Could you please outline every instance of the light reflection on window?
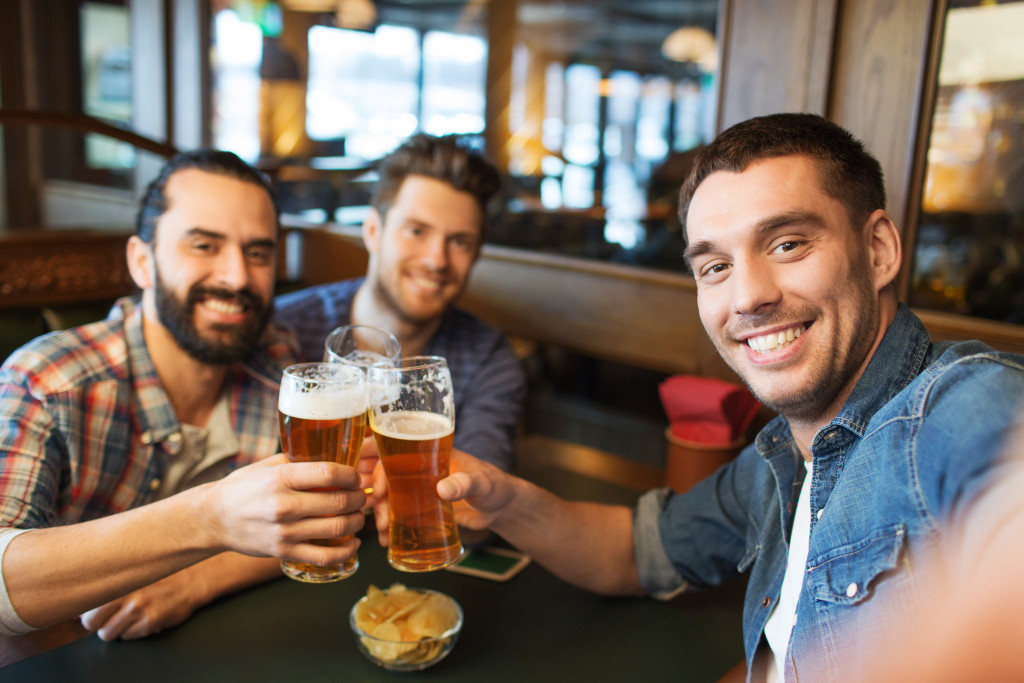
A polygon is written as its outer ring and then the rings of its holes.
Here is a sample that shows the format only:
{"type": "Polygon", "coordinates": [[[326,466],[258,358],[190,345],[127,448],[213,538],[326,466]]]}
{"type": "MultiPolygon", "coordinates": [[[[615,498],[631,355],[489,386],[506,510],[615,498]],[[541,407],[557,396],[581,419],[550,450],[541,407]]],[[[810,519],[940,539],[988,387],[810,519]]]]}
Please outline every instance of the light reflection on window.
{"type": "Polygon", "coordinates": [[[309,71],[307,97],[307,131],[311,138],[322,140],[344,138],[346,154],[374,160],[393,150],[404,139],[416,131],[418,126],[419,34],[412,28],[382,25],[373,33],[317,26],[309,31],[309,71]]]}
{"type": "Polygon", "coordinates": [[[422,108],[423,130],[433,135],[460,134],[478,134],[484,131],[487,50],[485,41],[476,37],[433,31],[424,35],[423,50],[423,103],[422,108]]]}
{"type": "Polygon", "coordinates": [[[262,32],[257,24],[241,20],[234,11],[226,10],[215,15],[212,59],[214,116],[212,130],[215,146],[235,153],[249,162],[254,162],[260,155],[259,131],[260,67],[262,56],[262,32]]]}
{"type": "MultiPolygon", "coordinates": [[[[131,58],[129,16],[127,8],[88,2],[81,6],[81,35],[83,99],[83,112],[105,121],[131,126],[132,117],[131,58]]],[[[135,152],[133,146],[102,135],[88,134],[84,136],[86,164],[91,168],[115,170],[132,168],[135,164],[135,152]]]]}

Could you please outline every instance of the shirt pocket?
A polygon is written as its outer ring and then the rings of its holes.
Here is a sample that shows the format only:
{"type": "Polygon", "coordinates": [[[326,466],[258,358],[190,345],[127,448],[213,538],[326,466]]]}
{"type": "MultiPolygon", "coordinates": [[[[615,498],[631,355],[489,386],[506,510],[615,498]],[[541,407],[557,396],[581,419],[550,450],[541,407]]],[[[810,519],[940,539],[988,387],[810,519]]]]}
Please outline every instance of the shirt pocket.
{"type": "Polygon", "coordinates": [[[858,541],[837,547],[809,562],[806,582],[810,593],[816,600],[839,605],[855,605],[871,597],[883,575],[897,569],[904,550],[907,535],[905,523],[897,523],[880,528],[858,541]]]}

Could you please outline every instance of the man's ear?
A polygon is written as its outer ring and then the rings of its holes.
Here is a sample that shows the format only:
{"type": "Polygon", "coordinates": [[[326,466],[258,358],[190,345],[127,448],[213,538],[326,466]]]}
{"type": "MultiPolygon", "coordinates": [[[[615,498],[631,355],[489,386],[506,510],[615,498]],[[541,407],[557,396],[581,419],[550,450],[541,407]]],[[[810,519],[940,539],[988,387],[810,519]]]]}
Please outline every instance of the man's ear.
{"type": "Polygon", "coordinates": [[[154,273],[153,262],[154,257],[151,245],[144,242],[136,235],[132,235],[127,242],[126,250],[128,269],[133,280],[140,290],[145,291],[153,286],[154,273]]]}
{"type": "Polygon", "coordinates": [[[376,208],[371,207],[362,224],[362,237],[365,246],[369,254],[375,254],[379,251],[381,235],[383,228],[383,219],[376,208]]]}
{"type": "Polygon", "coordinates": [[[874,274],[874,282],[876,290],[880,290],[894,282],[899,273],[902,263],[902,251],[901,238],[892,218],[885,210],[879,209],[872,213],[865,226],[865,237],[867,244],[871,267],[874,274]]]}

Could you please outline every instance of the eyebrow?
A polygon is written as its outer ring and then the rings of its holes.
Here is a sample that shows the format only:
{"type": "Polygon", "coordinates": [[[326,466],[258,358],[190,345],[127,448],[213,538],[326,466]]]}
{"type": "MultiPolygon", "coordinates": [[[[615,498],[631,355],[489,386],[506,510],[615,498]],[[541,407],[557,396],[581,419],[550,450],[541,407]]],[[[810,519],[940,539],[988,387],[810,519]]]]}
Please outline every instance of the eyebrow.
{"type": "MultiPolygon", "coordinates": [[[[762,236],[796,224],[805,224],[820,228],[825,225],[824,219],[815,212],[799,210],[792,210],[771,215],[757,222],[754,226],[755,235],[762,236]]],[[[707,240],[701,240],[688,246],[683,253],[684,262],[692,270],[692,260],[703,254],[715,251],[717,247],[713,241],[707,240]]]]}
{"type": "MultiPolygon", "coordinates": [[[[197,227],[193,227],[186,231],[185,237],[199,236],[220,241],[224,241],[227,239],[225,235],[221,233],[197,227]]],[[[275,239],[269,238],[261,238],[245,243],[243,246],[247,248],[254,247],[258,247],[275,248],[277,243],[275,239]]]]}

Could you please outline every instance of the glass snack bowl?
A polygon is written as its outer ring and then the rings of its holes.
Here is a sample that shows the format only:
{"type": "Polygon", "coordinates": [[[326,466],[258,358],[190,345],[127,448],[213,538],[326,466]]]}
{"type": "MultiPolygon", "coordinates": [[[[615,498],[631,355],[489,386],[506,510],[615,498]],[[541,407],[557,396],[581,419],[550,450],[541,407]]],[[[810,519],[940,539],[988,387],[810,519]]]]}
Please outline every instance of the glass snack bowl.
{"type": "Polygon", "coordinates": [[[371,586],[366,595],[353,606],[349,615],[349,623],[360,652],[371,661],[385,669],[395,671],[413,671],[425,669],[439,662],[451,652],[459,636],[463,623],[463,612],[460,605],[448,595],[429,589],[408,588],[398,584],[382,591],[371,586]]]}

